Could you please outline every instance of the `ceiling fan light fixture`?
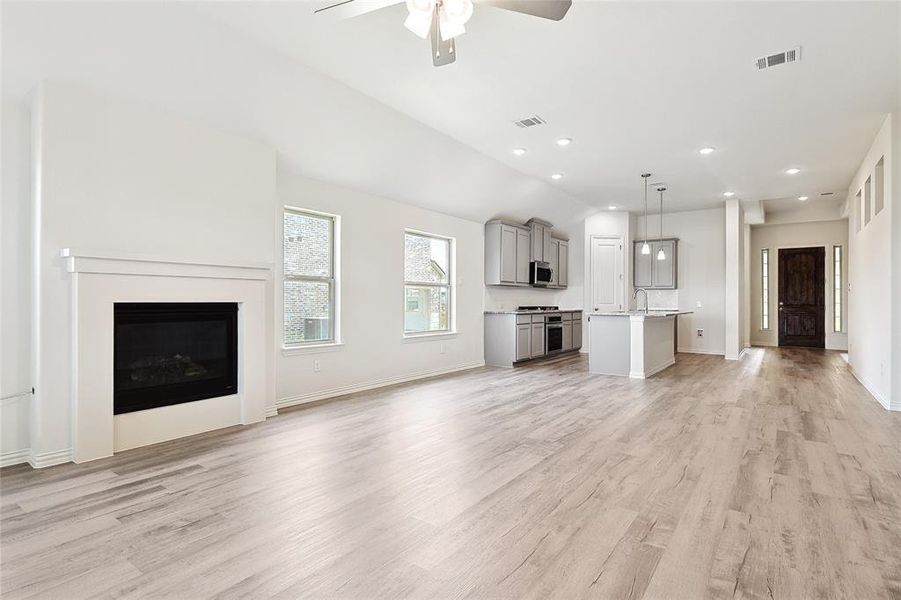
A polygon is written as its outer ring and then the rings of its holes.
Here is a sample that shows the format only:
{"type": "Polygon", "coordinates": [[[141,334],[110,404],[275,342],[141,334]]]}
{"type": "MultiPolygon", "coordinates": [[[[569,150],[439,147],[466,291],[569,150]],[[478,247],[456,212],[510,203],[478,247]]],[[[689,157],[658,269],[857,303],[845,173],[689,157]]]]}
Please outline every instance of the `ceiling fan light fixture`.
{"type": "Polygon", "coordinates": [[[465,27],[463,23],[445,17],[445,13],[441,10],[439,27],[442,41],[447,41],[465,33],[465,27]]]}
{"type": "Polygon", "coordinates": [[[407,29],[422,39],[426,39],[429,35],[432,24],[432,17],[429,13],[415,12],[410,12],[405,20],[404,25],[407,29]]]}

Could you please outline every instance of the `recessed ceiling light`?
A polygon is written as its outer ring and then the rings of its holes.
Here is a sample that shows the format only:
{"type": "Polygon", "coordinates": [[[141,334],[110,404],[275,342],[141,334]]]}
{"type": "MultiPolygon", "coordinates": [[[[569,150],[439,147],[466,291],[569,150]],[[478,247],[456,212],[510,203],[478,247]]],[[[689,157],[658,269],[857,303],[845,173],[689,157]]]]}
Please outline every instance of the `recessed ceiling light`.
{"type": "Polygon", "coordinates": [[[555,173],[551,175],[551,178],[555,180],[559,180],[563,178],[564,175],[561,173],[555,173]]]}
{"type": "Polygon", "coordinates": [[[788,168],[790,169],[786,169],[785,173],[790,175],[794,175],[799,173],[801,169],[797,168],[788,168]]]}
{"type": "Polygon", "coordinates": [[[556,144],[559,146],[564,147],[569,145],[573,142],[572,138],[571,138],[566,137],[556,140],[556,144]]]}
{"type": "Polygon", "coordinates": [[[709,155],[716,151],[714,147],[705,147],[701,149],[700,148],[699,153],[703,155],[709,155]]]}
{"type": "Polygon", "coordinates": [[[528,150],[525,148],[516,148],[513,150],[513,154],[517,156],[522,156],[527,153],[528,150]]]}
{"type": "Polygon", "coordinates": [[[608,210],[612,210],[611,211],[618,209],[616,208],[618,207],[610,205],[612,206],[608,206],[608,210]]]}
{"type": "Polygon", "coordinates": [[[735,193],[731,191],[728,191],[723,193],[723,196],[729,198],[729,197],[733,197],[735,194],[735,193]]]}
{"type": "Polygon", "coordinates": [[[799,196],[798,199],[800,201],[806,201],[808,200],[808,196],[799,196]]]}

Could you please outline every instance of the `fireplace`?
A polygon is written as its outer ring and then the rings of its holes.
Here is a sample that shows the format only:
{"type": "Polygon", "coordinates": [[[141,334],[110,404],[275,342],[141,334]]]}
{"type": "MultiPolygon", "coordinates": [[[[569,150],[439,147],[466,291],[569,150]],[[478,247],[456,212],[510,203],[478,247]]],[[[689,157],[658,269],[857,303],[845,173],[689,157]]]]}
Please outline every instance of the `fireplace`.
{"type": "Polygon", "coordinates": [[[121,414],[205,399],[232,395],[237,392],[237,303],[114,303],[114,414],[121,414]]]}

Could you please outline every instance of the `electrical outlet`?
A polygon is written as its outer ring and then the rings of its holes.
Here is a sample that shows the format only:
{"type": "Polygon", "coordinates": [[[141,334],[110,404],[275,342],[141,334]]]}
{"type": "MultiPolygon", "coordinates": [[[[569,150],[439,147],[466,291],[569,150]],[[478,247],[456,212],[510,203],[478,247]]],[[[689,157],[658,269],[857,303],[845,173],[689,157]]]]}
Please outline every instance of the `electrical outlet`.
{"type": "Polygon", "coordinates": [[[701,338],[704,337],[704,329],[697,329],[697,337],[701,338]]]}
{"type": "Polygon", "coordinates": [[[443,342],[440,346],[440,353],[442,354],[446,354],[446,346],[443,342]]]}
{"type": "Polygon", "coordinates": [[[320,361],[317,359],[313,361],[313,371],[316,372],[320,372],[320,361]]]}
{"type": "Polygon", "coordinates": [[[702,308],[702,304],[701,300],[698,300],[696,303],[696,307],[698,308],[702,308]]]}

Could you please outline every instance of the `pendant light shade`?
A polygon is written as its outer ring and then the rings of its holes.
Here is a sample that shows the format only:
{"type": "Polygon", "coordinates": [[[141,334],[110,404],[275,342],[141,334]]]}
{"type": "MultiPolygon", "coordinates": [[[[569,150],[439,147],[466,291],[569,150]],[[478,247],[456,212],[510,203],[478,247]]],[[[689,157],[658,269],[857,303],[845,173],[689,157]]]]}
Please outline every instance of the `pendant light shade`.
{"type": "Polygon", "coordinates": [[[651,255],[651,250],[647,239],[648,221],[647,211],[648,209],[648,179],[651,175],[651,173],[644,173],[640,176],[644,179],[644,189],[645,211],[645,231],[644,242],[641,247],[641,255],[651,255]]]}
{"type": "MultiPolygon", "coordinates": [[[[665,187],[661,187],[657,189],[660,194],[660,235],[658,241],[662,241],[662,233],[663,203],[663,193],[666,189],[665,187]]],[[[659,244],[659,249],[657,255],[657,260],[661,261],[666,260],[666,254],[663,248],[663,244],[659,244]]]]}

